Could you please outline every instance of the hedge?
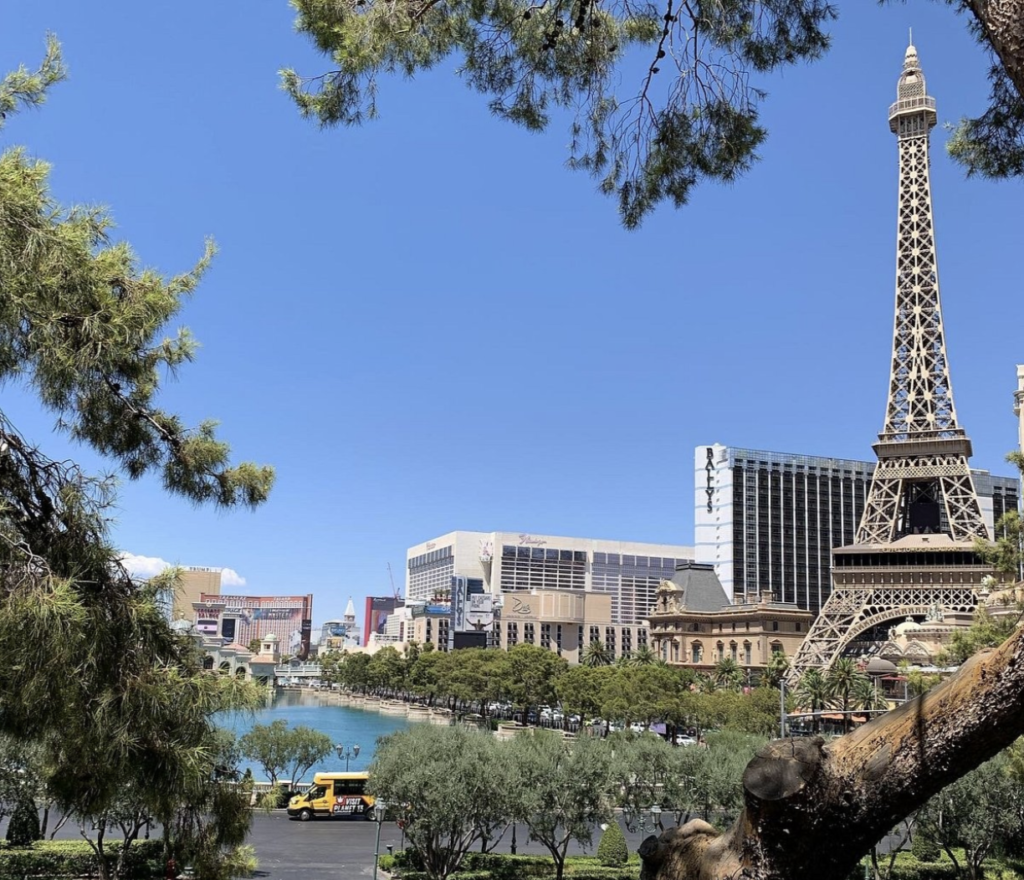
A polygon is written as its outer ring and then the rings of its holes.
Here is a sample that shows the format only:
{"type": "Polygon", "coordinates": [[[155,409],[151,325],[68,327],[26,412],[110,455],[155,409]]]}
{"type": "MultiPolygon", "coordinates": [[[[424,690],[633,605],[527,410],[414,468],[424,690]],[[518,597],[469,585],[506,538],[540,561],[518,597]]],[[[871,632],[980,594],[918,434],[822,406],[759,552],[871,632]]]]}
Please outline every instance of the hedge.
{"type": "MultiPolygon", "coordinates": [[[[36,841],[28,848],[12,848],[6,845],[0,846],[0,877],[28,877],[41,875],[48,878],[93,876],[99,872],[95,854],[87,841],[36,841]]],[[[162,876],[163,844],[161,840],[140,840],[133,843],[129,851],[126,868],[129,875],[136,877],[162,876]]],[[[121,841],[107,841],[105,846],[111,858],[117,858],[121,841]]]]}
{"type": "MultiPolygon", "coordinates": [[[[453,880],[522,880],[527,877],[542,880],[555,877],[554,861],[548,856],[525,856],[491,853],[485,854],[476,852],[466,854],[459,871],[452,875],[453,880]]],[[[569,880],[638,880],[640,869],[639,861],[623,867],[602,867],[594,856],[582,857],[577,856],[566,859],[564,877],[569,880]]],[[[429,880],[427,872],[414,868],[412,863],[418,860],[410,851],[396,853],[388,863],[389,868],[395,869],[402,880],[429,880]]]]}

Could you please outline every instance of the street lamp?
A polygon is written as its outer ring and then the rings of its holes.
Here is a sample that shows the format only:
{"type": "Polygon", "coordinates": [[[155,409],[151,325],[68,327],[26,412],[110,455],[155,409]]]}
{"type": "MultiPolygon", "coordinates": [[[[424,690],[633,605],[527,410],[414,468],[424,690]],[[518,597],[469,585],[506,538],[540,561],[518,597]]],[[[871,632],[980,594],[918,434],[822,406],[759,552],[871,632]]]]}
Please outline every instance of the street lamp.
{"type": "Polygon", "coordinates": [[[375,847],[373,880],[377,880],[377,876],[379,856],[381,828],[387,808],[387,804],[383,800],[377,799],[374,804],[373,808],[375,821],[377,826],[375,847]]]}
{"type": "Polygon", "coordinates": [[[652,825],[652,830],[660,829],[660,816],[662,812],[662,808],[660,804],[652,804],[649,809],[651,815],[652,825]]]}
{"type": "Polygon", "coordinates": [[[346,763],[346,772],[348,772],[350,759],[358,756],[360,752],[360,746],[355,744],[348,748],[342,744],[336,744],[335,747],[339,759],[344,759],[346,763]]]}

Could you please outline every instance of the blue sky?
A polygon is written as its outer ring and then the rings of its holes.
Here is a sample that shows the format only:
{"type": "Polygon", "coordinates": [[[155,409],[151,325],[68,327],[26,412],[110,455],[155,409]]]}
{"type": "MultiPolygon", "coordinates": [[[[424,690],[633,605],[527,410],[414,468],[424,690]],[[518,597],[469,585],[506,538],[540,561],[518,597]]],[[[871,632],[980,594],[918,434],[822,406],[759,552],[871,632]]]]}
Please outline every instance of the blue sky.
{"type": "MultiPolygon", "coordinates": [[[[986,59],[945,4],[841,2],[833,49],[823,61],[764,79],[769,137],[760,163],[734,187],[703,187],[681,212],[663,207],[634,234],[621,230],[614,207],[585,175],[564,170],[567,130],[556,122],[546,134],[529,134],[488,116],[485,102],[446,69],[381,83],[381,119],[360,129],[321,131],[301,118],[277,85],[280,66],[319,73],[327,66],[292,29],[293,14],[284,1],[146,3],[6,2],[0,36],[0,70],[38,62],[47,30],[61,38],[71,75],[43,108],[10,119],[0,147],[22,144],[53,164],[52,191],[63,202],[106,204],[144,263],[171,274],[190,266],[211,234],[222,252],[181,319],[203,344],[198,360],[169,385],[163,401],[191,422],[216,417],[237,458],[275,465],[279,480],[270,502],[256,513],[201,510],[165,494],[152,478],[123,486],[115,535],[125,552],[175,563],[230,568],[239,589],[259,595],[314,593],[315,622],[340,615],[349,597],[389,594],[387,563],[402,580],[406,547],[453,529],[500,530],[686,544],[693,542],[692,448],[709,442],[865,459],[883,421],[891,340],[896,213],[896,141],[886,125],[910,25],[941,123],[984,108],[986,59]]],[[[1019,342],[1021,182],[968,181],[943,153],[944,132],[933,133],[933,187],[944,314],[958,417],[974,442],[973,466],[1009,475],[1004,456],[1017,442],[1012,407],[1019,342]]],[[[54,419],[8,386],[2,408],[52,455],[96,460],[49,433],[54,419]]]]}

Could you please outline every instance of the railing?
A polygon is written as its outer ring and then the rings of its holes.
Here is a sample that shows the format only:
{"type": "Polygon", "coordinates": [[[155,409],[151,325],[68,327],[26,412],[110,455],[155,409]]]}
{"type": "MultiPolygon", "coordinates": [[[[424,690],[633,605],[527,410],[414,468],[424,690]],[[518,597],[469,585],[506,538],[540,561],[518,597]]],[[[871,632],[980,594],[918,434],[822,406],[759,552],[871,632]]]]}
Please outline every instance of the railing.
{"type": "Polygon", "coordinates": [[[890,118],[901,113],[921,109],[929,109],[935,112],[936,106],[935,98],[928,96],[917,96],[919,97],[907,98],[898,101],[890,105],[889,112],[890,118]]]}

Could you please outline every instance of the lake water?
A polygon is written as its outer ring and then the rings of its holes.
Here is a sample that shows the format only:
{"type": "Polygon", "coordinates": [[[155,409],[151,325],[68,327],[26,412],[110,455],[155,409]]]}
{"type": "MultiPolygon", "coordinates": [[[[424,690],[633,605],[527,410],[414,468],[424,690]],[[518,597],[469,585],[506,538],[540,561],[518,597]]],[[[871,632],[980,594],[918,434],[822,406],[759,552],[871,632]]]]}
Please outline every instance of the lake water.
{"type": "MultiPolygon", "coordinates": [[[[360,746],[360,754],[349,761],[348,770],[366,770],[373,759],[377,738],[410,727],[411,722],[404,718],[346,706],[322,705],[317,694],[313,692],[287,689],[277,689],[271,705],[253,714],[231,714],[218,719],[221,726],[233,730],[239,736],[247,732],[255,724],[267,725],[279,719],[286,721],[289,728],[304,726],[327,734],[334,743],[351,747],[354,743],[360,746]]],[[[316,771],[344,771],[347,765],[333,751],[330,756],[310,770],[303,778],[308,782],[316,771]]],[[[260,767],[244,762],[240,766],[243,771],[249,766],[258,781],[266,775],[260,767]]]]}

